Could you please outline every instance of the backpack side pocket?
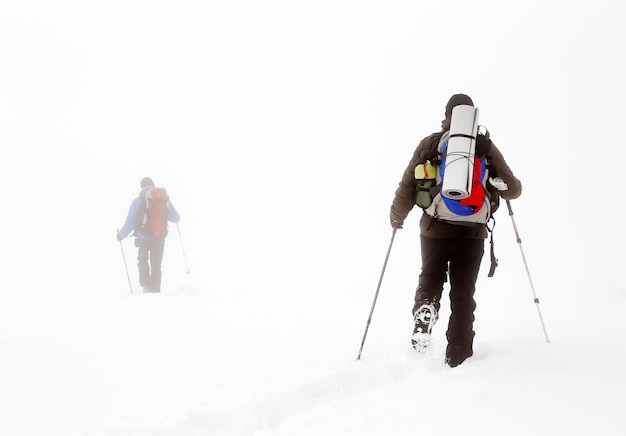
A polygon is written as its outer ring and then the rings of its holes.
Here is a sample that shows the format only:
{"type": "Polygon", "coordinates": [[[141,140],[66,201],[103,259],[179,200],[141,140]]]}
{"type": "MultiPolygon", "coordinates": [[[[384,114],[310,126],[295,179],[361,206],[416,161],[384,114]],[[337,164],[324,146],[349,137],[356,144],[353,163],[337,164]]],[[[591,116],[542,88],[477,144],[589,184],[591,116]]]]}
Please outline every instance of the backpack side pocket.
{"type": "Polygon", "coordinates": [[[438,168],[429,161],[418,164],[415,168],[415,178],[417,190],[416,203],[420,208],[425,209],[429,207],[432,204],[433,198],[431,191],[436,185],[436,175],[438,168]]]}

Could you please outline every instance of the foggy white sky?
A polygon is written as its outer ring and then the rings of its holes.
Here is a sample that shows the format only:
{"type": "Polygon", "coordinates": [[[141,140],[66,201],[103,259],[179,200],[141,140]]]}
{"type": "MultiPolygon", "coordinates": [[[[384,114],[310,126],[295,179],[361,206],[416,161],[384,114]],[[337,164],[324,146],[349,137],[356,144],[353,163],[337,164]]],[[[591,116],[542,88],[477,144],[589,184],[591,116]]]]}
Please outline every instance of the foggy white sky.
{"type": "MultiPolygon", "coordinates": [[[[0,140],[4,153],[0,175],[4,199],[0,256],[9,282],[21,287],[63,289],[92,284],[116,289],[125,285],[114,235],[138,189],[139,178],[148,175],[167,187],[182,216],[181,227],[192,264],[221,284],[233,280],[233,271],[248,271],[250,284],[276,280],[274,269],[291,266],[294,277],[308,276],[321,268],[340,281],[347,257],[377,269],[381,254],[375,251],[386,244],[388,207],[399,178],[419,139],[438,129],[447,97],[459,91],[470,95],[481,110],[481,118],[526,189],[515,210],[530,248],[566,263],[580,257],[563,247],[564,242],[609,256],[596,261],[605,267],[624,238],[611,232],[617,217],[590,209],[590,201],[600,195],[600,208],[609,207],[610,193],[594,184],[619,185],[623,151],[612,130],[621,123],[625,96],[621,15],[612,1],[447,2],[375,1],[257,2],[67,1],[5,1],[0,6],[0,140]],[[566,214],[547,223],[543,214],[566,214]]],[[[181,262],[172,247],[170,262],[181,262]]]]}

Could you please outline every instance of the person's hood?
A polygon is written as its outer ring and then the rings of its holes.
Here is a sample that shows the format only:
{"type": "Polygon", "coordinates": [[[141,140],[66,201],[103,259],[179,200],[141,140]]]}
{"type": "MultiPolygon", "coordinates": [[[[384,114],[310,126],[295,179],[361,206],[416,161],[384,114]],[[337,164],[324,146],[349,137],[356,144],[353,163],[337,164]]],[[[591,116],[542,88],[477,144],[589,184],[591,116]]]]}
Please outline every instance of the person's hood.
{"type": "Polygon", "coordinates": [[[467,105],[474,106],[472,99],[468,95],[464,94],[454,94],[449,100],[445,108],[445,117],[441,124],[442,130],[446,131],[450,129],[450,124],[452,112],[453,108],[459,105],[467,105]]]}

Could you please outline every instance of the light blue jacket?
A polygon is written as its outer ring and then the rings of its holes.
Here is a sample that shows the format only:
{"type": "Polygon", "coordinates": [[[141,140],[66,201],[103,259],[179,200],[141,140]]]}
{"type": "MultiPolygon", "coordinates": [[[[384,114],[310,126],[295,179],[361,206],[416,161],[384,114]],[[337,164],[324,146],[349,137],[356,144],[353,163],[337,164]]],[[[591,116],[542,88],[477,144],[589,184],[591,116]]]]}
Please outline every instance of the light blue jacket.
{"type": "MultiPolygon", "coordinates": [[[[124,238],[129,236],[134,230],[134,236],[141,239],[149,240],[153,238],[142,233],[137,227],[139,218],[139,214],[143,199],[148,190],[149,190],[155,187],[152,185],[148,185],[141,189],[139,196],[132,201],[127,217],[123,226],[119,231],[119,235],[124,238]]],[[[174,223],[178,223],[180,219],[180,216],[171,202],[172,201],[168,201],[168,220],[174,223]]]]}

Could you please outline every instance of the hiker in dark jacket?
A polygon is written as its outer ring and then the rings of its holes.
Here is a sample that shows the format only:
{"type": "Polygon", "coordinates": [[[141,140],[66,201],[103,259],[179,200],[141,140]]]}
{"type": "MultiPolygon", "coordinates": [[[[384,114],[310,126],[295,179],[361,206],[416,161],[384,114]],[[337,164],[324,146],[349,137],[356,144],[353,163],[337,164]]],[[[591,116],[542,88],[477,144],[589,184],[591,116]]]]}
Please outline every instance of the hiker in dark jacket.
{"type": "MultiPolygon", "coordinates": [[[[413,310],[415,325],[412,343],[416,350],[425,351],[429,343],[431,330],[437,319],[444,284],[449,276],[451,313],[446,334],[448,342],[446,350],[446,363],[454,368],[473,354],[473,326],[476,304],[474,300],[475,286],[484,250],[484,240],[487,236],[486,224],[460,224],[437,219],[424,212],[420,221],[420,232],[422,265],[413,310]]],[[[390,212],[391,225],[395,229],[401,229],[404,221],[415,204],[417,193],[415,174],[416,166],[436,157],[441,135],[450,129],[452,109],[458,105],[473,105],[471,98],[463,93],[452,96],[447,104],[441,131],[428,136],[419,143],[396,191],[390,212]]],[[[498,195],[507,201],[521,196],[521,183],[513,174],[501,153],[488,137],[478,135],[476,149],[483,147],[488,148],[486,159],[491,177],[487,187],[493,204],[498,195]]]]}
{"type": "MultiPolygon", "coordinates": [[[[138,260],[139,280],[144,292],[160,292],[162,274],[161,270],[161,266],[164,253],[165,237],[152,237],[140,228],[140,222],[145,195],[151,189],[155,187],[154,183],[150,177],[144,177],[140,182],[141,190],[138,196],[132,201],[124,226],[117,232],[117,240],[121,241],[132,233],[135,237],[135,245],[138,249],[138,260]]],[[[167,220],[174,223],[178,223],[181,217],[168,198],[167,204],[168,206],[168,215],[167,220]]]]}

